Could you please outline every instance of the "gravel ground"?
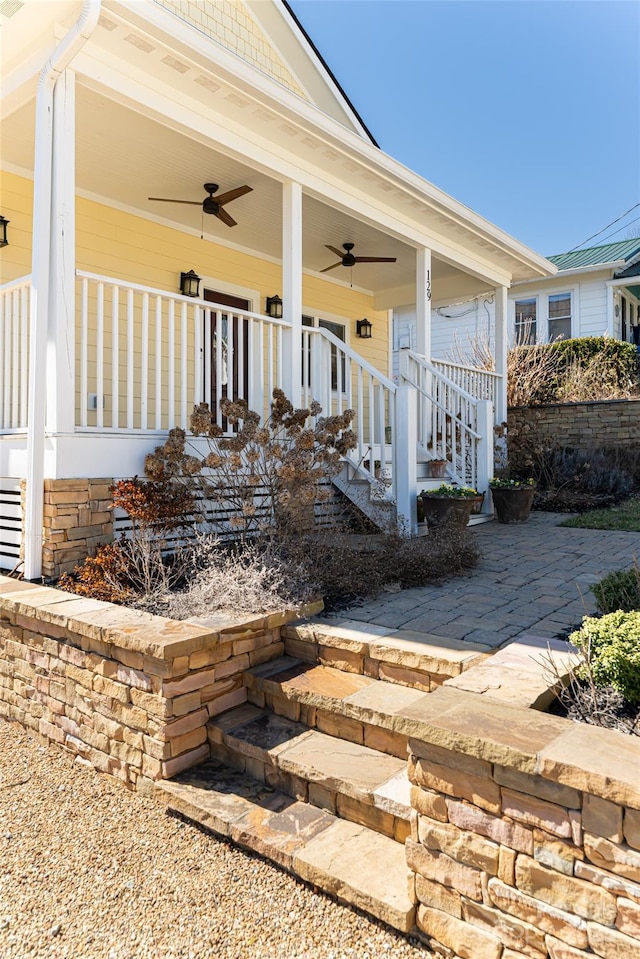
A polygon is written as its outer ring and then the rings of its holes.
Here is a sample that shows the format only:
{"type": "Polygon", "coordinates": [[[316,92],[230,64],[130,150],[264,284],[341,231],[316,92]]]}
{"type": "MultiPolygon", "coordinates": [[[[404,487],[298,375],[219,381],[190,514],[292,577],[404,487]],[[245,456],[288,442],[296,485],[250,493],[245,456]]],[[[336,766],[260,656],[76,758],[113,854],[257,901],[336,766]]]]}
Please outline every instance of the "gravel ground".
{"type": "Polygon", "coordinates": [[[236,959],[380,959],[425,959],[430,953],[379,924],[312,891],[282,871],[166,814],[156,802],[127,791],[123,785],[81,765],[61,749],[41,746],[17,725],[0,722],[0,956],[4,959],[236,959]]]}

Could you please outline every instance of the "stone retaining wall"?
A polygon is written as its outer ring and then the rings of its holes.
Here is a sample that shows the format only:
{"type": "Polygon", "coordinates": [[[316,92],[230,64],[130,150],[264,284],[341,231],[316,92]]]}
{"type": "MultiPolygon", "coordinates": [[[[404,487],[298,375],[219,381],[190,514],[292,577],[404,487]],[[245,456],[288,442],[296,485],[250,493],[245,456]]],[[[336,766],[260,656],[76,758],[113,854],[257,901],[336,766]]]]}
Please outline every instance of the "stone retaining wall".
{"type": "Polygon", "coordinates": [[[522,432],[524,426],[535,433],[543,440],[549,436],[563,446],[579,449],[630,447],[640,448],[640,432],[637,425],[640,420],[640,399],[634,400],[620,400],[557,404],[538,407],[515,407],[508,410],[508,431],[522,432]]]}
{"type": "Polygon", "coordinates": [[[243,670],[282,654],[281,625],[298,617],[299,613],[281,613],[249,618],[214,617],[194,623],[178,622],[0,576],[0,716],[17,721],[46,740],[64,746],[99,770],[115,776],[134,788],[148,787],[151,781],[170,777],[210,756],[205,726],[210,717],[246,701],[247,691],[242,682],[243,670]]]}
{"type": "Polygon", "coordinates": [[[640,959],[640,740],[632,737],[497,702],[486,695],[445,687],[433,693],[416,718],[409,740],[409,771],[413,816],[411,836],[405,849],[418,903],[417,925],[438,953],[469,959],[559,959],[640,959]]]}

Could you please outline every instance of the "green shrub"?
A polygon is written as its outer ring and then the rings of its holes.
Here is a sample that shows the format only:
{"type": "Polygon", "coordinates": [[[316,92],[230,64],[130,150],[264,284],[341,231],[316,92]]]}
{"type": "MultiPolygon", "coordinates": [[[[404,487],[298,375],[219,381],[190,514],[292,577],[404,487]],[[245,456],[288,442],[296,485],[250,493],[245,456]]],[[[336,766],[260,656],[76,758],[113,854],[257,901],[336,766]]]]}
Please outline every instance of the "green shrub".
{"type": "Polygon", "coordinates": [[[584,617],[581,629],[571,634],[570,641],[585,651],[591,674],[596,686],[610,686],[617,690],[631,703],[640,703],[640,611],[626,612],[619,609],[600,618],[584,617]]]}
{"type": "Polygon", "coordinates": [[[635,345],[608,337],[581,337],[554,341],[549,348],[560,356],[565,367],[576,361],[580,366],[587,367],[596,357],[600,362],[600,371],[605,372],[609,384],[621,390],[628,389],[636,380],[638,373],[638,355],[635,345]]]}
{"type": "Polygon", "coordinates": [[[640,609],[640,568],[636,565],[633,569],[618,570],[607,575],[598,583],[591,586],[591,591],[595,596],[597,608],[601,613],[606,614],[619,610],[628,612],[640,609]]]}

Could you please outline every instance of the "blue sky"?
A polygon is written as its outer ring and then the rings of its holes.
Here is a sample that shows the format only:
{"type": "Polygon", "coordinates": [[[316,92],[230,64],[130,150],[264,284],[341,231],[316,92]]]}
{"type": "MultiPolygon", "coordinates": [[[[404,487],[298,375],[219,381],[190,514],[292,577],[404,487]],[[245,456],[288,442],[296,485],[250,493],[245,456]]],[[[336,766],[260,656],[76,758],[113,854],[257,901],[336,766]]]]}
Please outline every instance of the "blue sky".
{"type": "MultiPolygon", "coordinates": [[[[387,0],[291,0],[291,5],[383,150],[541,253],[548,255],[571,250],[640,201],[640,0],[387,0]]],[[[587,245],[627,238],[631,231],[640,236],[640,207],[587,245]]]]}

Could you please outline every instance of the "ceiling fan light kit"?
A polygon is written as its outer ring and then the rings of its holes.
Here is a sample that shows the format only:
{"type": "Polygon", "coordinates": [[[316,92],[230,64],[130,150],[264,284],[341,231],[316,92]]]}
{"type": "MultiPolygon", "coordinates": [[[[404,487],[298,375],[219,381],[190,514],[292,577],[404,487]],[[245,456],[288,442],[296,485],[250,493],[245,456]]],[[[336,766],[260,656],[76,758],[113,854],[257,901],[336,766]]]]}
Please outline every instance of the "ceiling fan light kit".
{"type": "Polygon", "coordinates": [[[251,192],[253,188],[247,185],[241,186],[222,194],[215,195],[219,188],[218,184],[211,182],[204,183],[204,189],[208,195],[201,201],[196,201],[157,197],[148,197],[148,201],[176,203],[184,205],[200,206],[204,214],[213,215],[230,227],[237,225],[236,221],[225,211],[224,206],[234,200],[251,192]]]}

